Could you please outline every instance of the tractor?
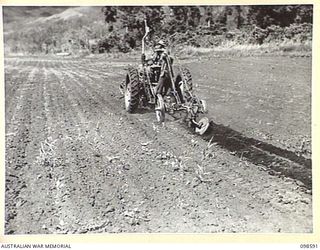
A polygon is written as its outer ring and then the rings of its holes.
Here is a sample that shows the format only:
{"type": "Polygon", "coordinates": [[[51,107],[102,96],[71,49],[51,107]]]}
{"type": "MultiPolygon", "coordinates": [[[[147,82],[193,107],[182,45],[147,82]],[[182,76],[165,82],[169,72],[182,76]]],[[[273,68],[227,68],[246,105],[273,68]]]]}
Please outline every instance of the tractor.
{"type": "Polygon", "coordinates": [[[206,116],[199,120],[199,115],[207,113],[207,106],[205,100],[199,99],[194,93],[192,79],[190,71],[186,68],[179,67],[179,71],[175,78],[173,70],[173,59],[165,48],[159,47],[155,49],[155,57],[146,60],[145,51],[145,41],[149,33],[149,28],[145,20],[145,33],[142,39],[142,47],[141,64],[137,67],[128,67],[125,79],[120,85],[120,90],[124,97],[126,112],[133,113],[142,105],[154,108],[157,121],[161,123],[165,121],[165,113],[172,114],[182,111],[186,113],[186,119],[188,126],[192,128],[195,132],[201,135],[205,133],[209,126],[209,120],[206,116]]]}

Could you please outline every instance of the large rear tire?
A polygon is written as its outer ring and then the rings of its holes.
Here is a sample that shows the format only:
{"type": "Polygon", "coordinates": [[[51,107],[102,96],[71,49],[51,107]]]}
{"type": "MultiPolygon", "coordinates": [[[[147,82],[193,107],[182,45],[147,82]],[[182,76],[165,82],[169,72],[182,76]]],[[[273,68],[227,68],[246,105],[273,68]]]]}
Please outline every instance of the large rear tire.
{"type": "Polygon", "coordinates": [[[126,78],[126,84],[124,92],[125,108],[127,112],[131,113],[135,112],[138,107],[140,98],[140,87],[139,74],[137,69],[131,68],[128,71],[126,78]]]}
{"type": "Polygon", "coordinates": [[[165,107],[163,98],[161,94],[157,94],[157,98],[156,103],[155,110],[157,121],[161,123],[165,121],[165,107]]]}
{"type": "Polygon", "coordinates": [[[193,86],[192,77],[189,69],[187,68],[183,68],[182,71],[182,75],[184,82],[186,90],[187,91],[188,91],[192,92],[193,88],[193,86]]]}

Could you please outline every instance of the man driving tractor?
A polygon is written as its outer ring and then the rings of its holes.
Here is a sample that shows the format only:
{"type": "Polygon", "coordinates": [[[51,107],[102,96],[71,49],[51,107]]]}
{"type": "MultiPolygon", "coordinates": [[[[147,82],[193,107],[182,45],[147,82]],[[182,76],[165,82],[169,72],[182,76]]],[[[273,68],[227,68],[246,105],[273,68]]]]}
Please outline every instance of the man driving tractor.
{"type": "Polygon", "coordinates": [[[154,49],[154,53],[152,59],[154,64],[160,64],[161,59],[161,55],[162,55],[164,51],[165,53],[165,42],[162,40],[160,40],[156,45],[154,49]]]}
{"type": "MultiPolygon", "coordinates": [[[[151,65],[149,66],[154,67],[160,67],[164,66],[164,61],[163,59],[164,53],[169,54],[166,50],[166,46],[164,41],[160,40],[155,46],[154,48],[154,52],[151,59],[147,60],[148,61],[149,61],[151,65]]],[[[168,72],[167,67],[163,67],[164,70],[159,71],[160,75],[157,77],[158,81],[156,92],[157,94],[161,94],[163,97],[167,93],[171,85],[171,79],[168,72]]],[[[182,103],[183,102],[184,102],[182,93],[179,84],[180,82],[177,77],[174,83],[177,93],[182,103]]],[[[173,63],[173,60],[170,56],[170,59],[171,67],[173,63]]]]}

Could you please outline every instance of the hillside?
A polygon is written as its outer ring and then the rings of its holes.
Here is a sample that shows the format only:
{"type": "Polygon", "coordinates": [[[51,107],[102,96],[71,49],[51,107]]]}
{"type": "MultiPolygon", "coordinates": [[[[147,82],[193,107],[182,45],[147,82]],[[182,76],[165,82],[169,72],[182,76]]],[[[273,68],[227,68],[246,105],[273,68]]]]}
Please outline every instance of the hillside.
{"type": "Polygon", "coordinates": [[[68,22],[81,19],[90,19],[94,22],[100,14],[101,19],[101,7],[89,7],[85,6],[79,7],[15,7],[11,7],[4,7],[3,11],[4,31],[11,31],[18,32],[22,30],[27,30],[35,28],[35,25],[40,26],[45,30],[57,22],[62,21],[66,21],[68,22]]]}
{"type": "Polygon", "coordinates": [[[3,20],[4,24],[8,24],[13,22],[18,23],[22,23],[28,20],[36,19],[42,17],[48,17],[58,13],[60,13],[69,8],[70,7],[54,6],[47,7],[41,6],[18,6],[20,7],[12,6],[3,6],[3,20]]]}
{"type": "Polygon", "coordinates": [[[98,27],[104,26],[103,15],[101,11],[101,7],[91,7],[84,6],[80,7],[5,7],[3,11],[4,15],[4,28],[5,50],[12,52],[22,52],[35,53],[47,51],[49,45],[53,52],[64,50],[68,45],[69,41],[77,40],[81,36],[86,36],[86,40],[84,43],[91,39],[90,34],[95,27],[100,26],[98,27]]]}

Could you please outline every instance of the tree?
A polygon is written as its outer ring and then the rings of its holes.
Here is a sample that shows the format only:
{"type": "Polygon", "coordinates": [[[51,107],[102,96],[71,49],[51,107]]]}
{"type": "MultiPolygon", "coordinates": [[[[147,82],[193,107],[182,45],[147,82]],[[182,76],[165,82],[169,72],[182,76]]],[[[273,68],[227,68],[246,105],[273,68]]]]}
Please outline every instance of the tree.
{"type": "Polygon", "coordinates": [[[109,24],[109,30],[110,32],[113,31],[113,23],[116,22],[117,11],[117,7],[113,6],[106,6],[102,8],[102,11],[105,17],[105,22],[109,24]]]}
{"type": "Polygon", "coordinates": [[[209,6],[205,7],[205,20],[207,24],[208,27],[212,27],[211,26],[213,22],[212,7],[213,6],[209,6]]]}
{"type": "Polygon", "coordinates": [[[311,5],[298,5],[297,8],[295,22],[300,23],[313,23],[313,6],[311,5]]]}
{"type": "Polygon", "coordinates": [[[265,28],[271,25],[277,25],[281,27],[286,27],[298,20],[300,22],[307,22],[312,23],[312,5],[283,5],[269,6],[258,5],[254,6],[250,6],[249,12],[247,17],[248,19],[248,23],[257,25],[258,27],[265,28]]]}
{"type": "Polygon", "coordinates": [[[244,20],[243,19],[241,13],[242,15],[242,10],[241,6],[235,6],[236,18],[236,26],[238,30],[242,25],[244,20]]]}
{"type": "Polygon", "coordinates": [[[201,14],[200,10],[198,6],[190,6],[188,12],[189,12],[188,15],[188,26],[193,27],[191,28],[196,28],[199,24],[200,22],[201,14]]]}

